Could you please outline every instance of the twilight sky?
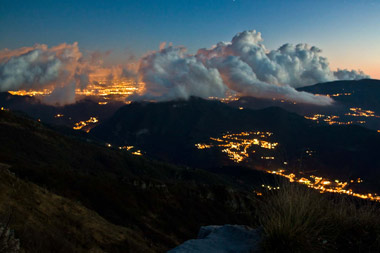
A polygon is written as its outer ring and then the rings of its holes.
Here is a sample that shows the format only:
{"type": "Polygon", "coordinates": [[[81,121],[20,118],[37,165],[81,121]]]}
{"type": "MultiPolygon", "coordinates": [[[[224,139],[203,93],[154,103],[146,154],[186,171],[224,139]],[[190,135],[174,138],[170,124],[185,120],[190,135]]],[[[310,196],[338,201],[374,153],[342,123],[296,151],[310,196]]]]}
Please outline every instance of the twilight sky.
{"type": "Polygon", "coordinates": [[[5,48],[12,49],[37,44],[46,44],[50,47],[65,42],[70,43],[77,42],[81,51],[112,51],[107,63],[121,63],[132,55],[139,57],[148,51],[156,50],[161,42],[171,42],[175,45],[185,45],[192,54],[199,48],[208,48],[220,41],[230,41],[233,36],[239,32],[254,29],[261,32],[267,49],[276,49],[284,43],[306,43],[322,48],[322,55],[328,58],[331,68],[361,69],[373,78],[380,78],[380,1],[372,0],[320,0],[316,1],[246,0],[179,0],[155,1],[151,0],[121,1],[100,1],[96,0],[68,1],[33,1],[1,0],[0,9],[0,50],[5,48]]]}

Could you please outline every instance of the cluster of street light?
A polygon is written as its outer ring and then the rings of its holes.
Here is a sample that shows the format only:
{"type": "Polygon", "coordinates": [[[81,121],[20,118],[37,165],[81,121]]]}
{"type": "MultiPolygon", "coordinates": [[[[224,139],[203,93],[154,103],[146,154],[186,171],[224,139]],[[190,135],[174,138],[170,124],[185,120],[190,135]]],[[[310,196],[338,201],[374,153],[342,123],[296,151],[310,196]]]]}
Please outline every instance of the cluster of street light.
{"type": "MultiPolygon", "coordinates": [[[[229,158],[235,162],[239,163],[243,161],[249,157],[251,153],[255,153],[256,151],[251,149],[253,146],[257,146],[263,149],[267,149],[271,150],[275,149],[278,145],[278,143],[269,141],[266,139],[273,134],[270,132],[252,131],[254,132],[228,133],[219,138],[210,137],[211,143],[208,144],[200,143],[194,145],[199,149],[208,149],[214,147],[218,147],[222,149],[221,151],[227,154],[229,158]]],[[[275,158],[272,156],[262,156],[261,159],[269,160],[268,159],[272,160],[275,158]]]]}
{"type": "Polygon", "coordinates": [[[374,193],[364,193],[366,194],[354,192],[354,190],[348,187],[352,184],[358,184],[363,182],[363,180],[359,178],[355,180],[350,180],[349,182],[345,182],[338,180],[331,180],[325,177],[321,177],[313,175],[305,176],[306,175],[298,176],[293,173],[288,173],[282,169],[277,170],[267,170],[266,173],[274,174],[288,179],[291,183],[295,182],[301,184],[303,184],[310,188],[317,190],[321,193],[330,193],[343,194],[353,196],[358,198],[371,200],[380,202],[380,196],[374,193]]]}
{"type": "Polygon", "coordinates": [[[361,108],[350,108],[350,110],[351,112],[344,114],[348,116],[359,117],[373,117],[380,118],[380,116],[375,115],[375,112],[370,110],[366,110],[361,108]]]}
{"type": "Polygon", "coordinates": [[[345,96],[349,96],[353,94],[351,93],[335,93],[333,94],[314,94],[317,96],[321,96],[334,97],[345,96]]]}
{"type": "Polygon", "coordinates": [[[99,102],[100,105],[105,105],[109,99],[116,100],[121,100],[125,101],[129,96],[139,91],[141,89],[138,87],[143,87],[143,83],[137,83],[133,80],[115,80],[110,83],[107,80],[96,82],[90,84],[84,89],[76,89],[76,96],[91,96],[100,98],[102,101],[99,102]]]}
{"type": "MultiPolygon", "coordinates": [[[[75,130],[80,130],[88,126],[90,126],[96,124],[98,122],[98,118],[96,117],[90,117],[89,119],[85,121],[81,121],[76,123],[75,124],[73,128],[75,130]]],[[[86,129],[86,132],[89,132],[90,129],[86,129]]]]}
{"type": "MultiPolygon", "coordinates": [[[[137,149],[133,146],[121,146],[117,148],[120,150],[125,150],[130,152],[131,154],[139,156],[142,156],[142,151],[137,149]]],[[[113,145],[109,144],[110,146],[108,147],[113,147],[111,146],[113,145]]]]}
{"type": "MultiPolygon", "coordinates": [[[[135,93],[140,91],[144,87],[143,83],[137,83],[136,81],[124,79],[125,80],[117,80],[111,81],[104,80],[90,83],[83,89],[76,88],[75,92],[76,96],[80,97],[93,96],[102,100],[98,103],[101,105],[107,104],[108,99],[125,101],[129,96],[135,93]]],[[[21,96],[42,97],[50,95],[54,90],[46,88],[41,90],[25,90],[9,91],[10,94],[15,95],[21,96]]]]}

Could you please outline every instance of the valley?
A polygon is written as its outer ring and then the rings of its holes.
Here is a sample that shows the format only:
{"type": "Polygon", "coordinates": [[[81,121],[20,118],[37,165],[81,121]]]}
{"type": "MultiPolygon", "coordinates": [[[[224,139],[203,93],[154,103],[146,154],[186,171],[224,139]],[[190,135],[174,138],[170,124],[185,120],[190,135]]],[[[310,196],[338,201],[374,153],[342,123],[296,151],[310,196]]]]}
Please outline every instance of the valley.
{"type": "MultiPolygon", "coordinates": [[[[32,183],[68,201],[80,201],[79,208],[96,212],[95,221],[106,229],[117,227],[129,246],[139,248],[149,247],[159,252],[172,248],[185,240],[194,236],[201,225],[211,224],[239,223],[257,226],[257,222],[251,214],[258,202],[276,192],[281,192],[283,181],[302,186],[329,198],[345,197],[373,203],[379,203],[380,159],[377,154],[380,141],[378,130],[367,127],[369,123],[376,125],[379,118],[376,110],[371,107],[359,107],[356,103],[345,106],[338,104],[333,108],[308,108],[302,105],[272,100],[282,105],[252,109],[246,98],[208,99],[192,97],[188,100],[179,100],[163,102],[131,102],[111,99],[86,99],[67,106],[51,106],[39,102],[38,95],[28,94],[24,96],[0,93],[0,142],[7,144],[0,147],[0,163],[9,164],[8,170],[21,180],[32,183]],[[184,224],[181,217],[195,217],[184,224]],[[128,233],[137,233],[133,240],[128,233]],[[287,105],[298,110],[288,110],[287,105]]],[[[114,240],[107,246],[98,239],[80,240],[83,249],[97,245],[120,253],[126,242],[114,240]]],[[[66,249],[74,249],[73,238],[68,238],[69,242],[64,242],[58,237],[45,237],[59,245],[67,243],[66,249]]],[[[13,202],[12,207],[18,209],[18,215],[22,216],[25,208],[13,202]]],[[[329,96],[335,98],[355,96],[337,92],[329,96]]],[[[43,222],[32,214],[39,224],[38,233],[44,229],[43,222]]],[[[14,227],[19,231],[26,228],[17,220],[14,227]]],[[[63,223],[79,218],[64,215],[63,223]]],[[[23,242],[31,243],[29,238],[21,237],[23,242]]],[[[55,226],[65,226],[55,220],[55,226]]],[[[57,213],[54,209],[42,212],[57,213]]],[[[46,243],[43,248],[54,247],[46,243]]]]}

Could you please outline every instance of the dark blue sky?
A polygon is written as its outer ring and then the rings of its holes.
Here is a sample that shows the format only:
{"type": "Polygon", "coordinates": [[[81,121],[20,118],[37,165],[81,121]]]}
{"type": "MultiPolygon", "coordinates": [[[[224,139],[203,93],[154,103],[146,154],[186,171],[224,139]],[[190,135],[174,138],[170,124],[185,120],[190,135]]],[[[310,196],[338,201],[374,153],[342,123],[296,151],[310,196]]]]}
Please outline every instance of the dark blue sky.
{"type": "Polygon", "coordinates": [[[113,59],[121,60],[128,52],[138,56],[149,50],[157,49],[160,42],[166,41],[178,45],[185,45],[192,53],[201,47],[209,47],[219,41],[229,41],[238,32],[249,29],[255,29],[262,32],[266,46],[271,49],[276,48],[286,42],[294,43],[305,42],[322,48],[325,56],[329,57],[332,67],[361,68],[373,75],[377,68],[380,72],[380,2],[375,0],[318,0],[313,1],[249,0],[179,0],[159,1],[147,0],[125,1],[99,1],[95,0],[79,1],[34,1],[0,0],[0,48],[15,48],[42,43],[52,46],[65,42],[70,43],[77,41],[82,50],[113,50],[113,59]]]}

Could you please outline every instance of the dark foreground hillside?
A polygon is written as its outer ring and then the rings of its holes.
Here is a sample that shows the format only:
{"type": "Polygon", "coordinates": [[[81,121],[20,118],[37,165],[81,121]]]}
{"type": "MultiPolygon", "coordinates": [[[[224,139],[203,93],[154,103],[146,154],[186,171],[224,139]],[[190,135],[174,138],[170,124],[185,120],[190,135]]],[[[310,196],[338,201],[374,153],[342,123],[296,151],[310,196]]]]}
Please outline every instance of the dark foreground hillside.
{"type": "Polygon", "coordinates": [[[9,227],[15,230],[15,237],[20,239],[21,248],[27,252],[84,252],[88,251],[95,252],[100,252],[103,250],[117,250],[122,247],[149,252],[149,243],[147,239],[143,237],[142,233],[122,226],[118,226],[111,223],[92,210],[85,207],[80,202],[63,197],[52,193],[45,188],[39,186],[33,183],[20,179],[10,172],[7,167],[3,165],[0,169],[0,197],[1,201],[0,210],[3,219],[10,219],[9,227]]]}
{"type": "Polygon", "coordinates": [[[252,213],[255,207],[252,194],[238,189],[228,180],[196,169],[180,168],[134,156],[126,152],[80,141],[74,137],[66,137],[51,130],[38,122],[4,111],[0,111],[0,160],[2,164],[0,186],[1,191],[0,210],[1,217],[7,217],[11,214],[10,226],[14,228],[23,248],[28,252],[101,252],[139,252],[144,251],[161,252],[174,247],[185,240],[196,236],[198,229],[202,225],[227,223],[253,225],[252,213]]]}

